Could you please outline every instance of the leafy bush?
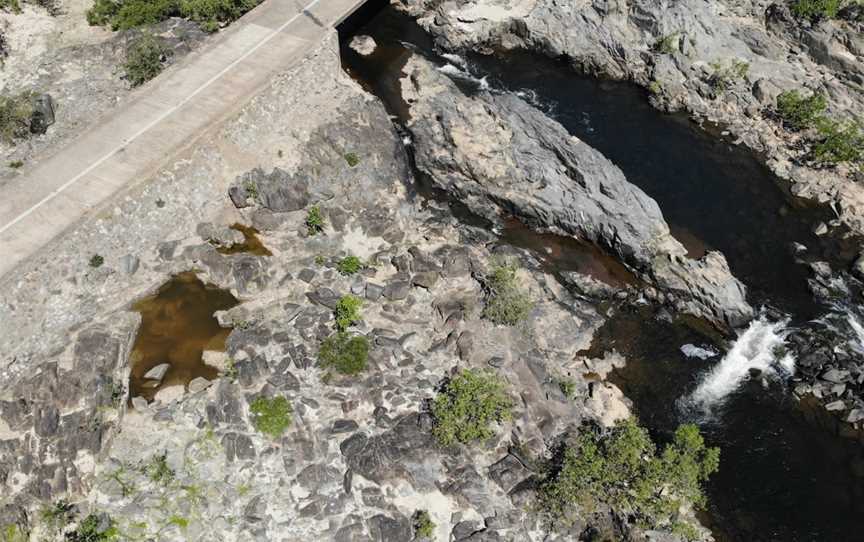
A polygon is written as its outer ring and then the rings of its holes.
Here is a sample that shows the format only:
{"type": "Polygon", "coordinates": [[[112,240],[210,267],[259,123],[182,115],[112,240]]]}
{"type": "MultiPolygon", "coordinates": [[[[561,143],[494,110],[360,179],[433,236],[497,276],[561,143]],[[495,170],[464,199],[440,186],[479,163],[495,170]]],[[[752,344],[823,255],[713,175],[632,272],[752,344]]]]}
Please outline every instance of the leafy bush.
{"type": "Polygon", "coordinates": [[[14,13],[20,13],[21,11],[19,0],[0,0],[0,10],[7,11],[14,13]]]}
{"type": "Polygon", "coordinates": [[[90,267],[95,268],[101,267],[104,263],[104,258],[98,254],[94,254],[90,259],[88,263],[90,267]]]}
{"type": "Polygon", "coordinates": [[[318,356],[320,365],[326,369],[333,369],[342,374],[352,375],[360,373],[366,368],[369,348],[368,339],[363,335],[352,336],[345,332],[340,331],[335,333],[323,341],[320,347],[318,356]]]}
{"type": "Polygon", "coordinates": [[[171,52],[162,40],[150,35],[145,35],[133,42],[128,48],[124,68],[127,78],[133,86],[138,86],[157,76],[164,68],[164,63],[171,52]]]}
{"type": "Polygon", "coordinates": [[[315,235],[323,231],[325,221],[318,205],[314,205],[309,208],[305,221],[309,235],[315,235]]]}
{"type": "Polygon", "coordinates": [[[790,90],[782,93],[777,97],[777,111],[784,124],[795,130],[801,130],[813,127],[823,116],[827,106],[826,96],[822,93],[814,93],[808,97],[804,97],[798,90],[790,90]]]}
{"type": "Polygon", "coordinates": [[[526,319],[534,304],[527,292],[522,289],[517,276],[518,267],[512,262],[501,261],[493,265],[491,272],[485,279],[487,291],[487,300],[482,316],[497,324],[514,325],[526,319]]]}
{"type": "Polygon", "coordinates": [[[426,510],[416,510],[412,517],[413,526],[415,538],[422,539],[431,539],[434,534],[435,524],[426,510]]]}
{"type": "Polygon", "coordinates": [[[113,520],[105,514],[90,514],[82,521],[74,531],[66,533],[65,538],[66,542],[110,542],[120,539],[120,533],[113,520]]]}
{"type": "Polygon", "coordinates": [[[662,36],[654,43],[653,48],[654,51],[664,54],[673,54],[677,49],[677,43],[680,38],[680,32],[674,32],[674,33],[662,36]]]}
{"type": "Polygon", "coordinates": [[[12,144],[15,140],[29,137],[30,133],[30,125],[33,112],[33,103],[34,93],[30,92],[23,92],[13,96],[0,96],[0,140],[8,144],[12,144]]]}
{"type": "Polygon", "coordinates": [[[352,168],[359,164],[360,160],[359,156],[353,152],[349,152],[344,155],[344,159],[345,159],[347,164],[352,168]]]}
{"type": "Polygon", "coordinates": [[[30,537],[15,524],[9,524],[4,526],[0,531],[0,542],[28,542],[30,537]]]}
{"type": "Polygon", "coordinates": [[[812,154],[816,161],[823,164],[835,165],[842,162],[848,162],[854,164],[861,164],[864,160],[864,128],[858,119],[843,122],[825,118],[818,123],[818,140],[813,147],[812,154]]]}
{"type": "Polygon", "coordinates": [[[357,256],[347,256],[339,261],[337,264],[337,270],[343,275],[352,275],[358,272],[363,266],[362,262],[357,256]]]}
{"type": "Polygon", "coordinates": [[[250,404],[250,411],[253,415],[253,424],[257,430],[275,439],[280,437],[290,425],[292,421],[293,408],[285,397],[281,396],[277,396],[272,398],[262,397],[257,398],[250,404]]]}
{"type": "Polygon", "coordinates": [[[797,18],[806,19],[816,22],[825,19],[830,19],[836,17],[840,9],[846,2],[846,0],[793,0],[791,7],[792,12],[797,18]]]}
{"type": "Polygon", "coordinates": [[[180,11],[181,15],[201,24],[202,28],[211,32],[217,30],[221,23],[227,23],[235,20],[258,5],[261,0],[180,0],[180,11]]]}
{"type": "Polygon", "coordinates": [[[712,62],[710,65],[713,71],[709,82],[716,95],[721,94],[731,88],[737,82],[744,79],[749,71],[749,63],[733,58],[727,66],[718,61],[712,62]]]}
{"type": "Polygon", "coordinates": [[[512,402],[505,391],[505,385],[502,379],[493,373],[477,370],[463,369],[444,383],[431,405],[431,413],[434,421],[433,434],[441,446],[450,446],[459,443],[465,444],[479,440],[485,440],[495,435],[491,423],[502,422],[511,419],[512,402]]]}
{"type": "Polygon", "coordinates": [[[539,506],[553,528],[571,525],[574,507],[591,508],[596,502],[603,502],[611,506],[621,517],[632,517],[643,528],[674,530],[679,533],[693,532],[678,517],[678,510],[683,503],[689,502],[699,509],[707,504],[702,485],[719,467],[719,449],[706,447],[698,428],[694,425],[683,425],[678,428],[671,443],[659,455],[646,430],[638,425],[634,419],[628,419],[606,433],[595,430],[583,430],[572,445],[565,447],[556,459],[538,493],[539,506]]]}
{"type": "Polygon", "coordinates": [[[256,6],[261,0],[96,0],[93,6],[85,14],[90,25],[110,26],[114,30],[123,30],[158,23],[171,17],[180,16],[198,22],[206,31],[215,31],[221,23],[228,23],[238,18],[256,6]]]}
{"type": "Polygon", "coordinates": [[[163,452],[162,454],[154,455],[144,469],[145,473],[151,481],[163,485],[168,485],[175,477],[175,472],[167,465],[167,454],[163,452]]]}
{"type": "Polygon", "coordinates": [[[339,331],[345,331],[348,327],[362,320],[360,312],[363,302],[361,298],[348,294],[341,297],[337,303],[334,310],[335,320],[335,325],[339,331]]]}

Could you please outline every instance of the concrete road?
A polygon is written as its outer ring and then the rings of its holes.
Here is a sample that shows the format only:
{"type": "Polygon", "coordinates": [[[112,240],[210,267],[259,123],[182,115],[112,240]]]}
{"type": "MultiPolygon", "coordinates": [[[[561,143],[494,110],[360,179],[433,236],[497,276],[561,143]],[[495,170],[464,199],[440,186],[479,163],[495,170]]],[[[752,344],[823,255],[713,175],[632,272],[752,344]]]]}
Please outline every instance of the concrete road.
{"type": "Polygon", "coordinates": [[[121,190],[150,176],[196,142],[205,133],[237,112],[277,74],[288,70],[316,47],[332,28],[366,1],[358,0],[265,0],[262,4],[215,36],[203,46],[130,95],[128,99],[76,139],[52,156],[42,160],[35,168],[5,184],[0,202],[0,278],[4,277],[18,265],[121,190]]]}

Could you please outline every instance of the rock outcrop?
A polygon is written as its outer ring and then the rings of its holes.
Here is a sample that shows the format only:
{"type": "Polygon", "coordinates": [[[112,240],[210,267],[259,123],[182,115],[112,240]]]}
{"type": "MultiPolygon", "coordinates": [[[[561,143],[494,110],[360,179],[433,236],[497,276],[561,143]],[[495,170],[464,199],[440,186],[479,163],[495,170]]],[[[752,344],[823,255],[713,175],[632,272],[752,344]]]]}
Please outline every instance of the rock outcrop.
{"type": "Polygon", "coordinates": [[[567,59],[579,71],[636,82],[652,91],[652,103],[666,110],[684,109],[698,119],[720,123],[746,145],[764,155],[769,166],[776,174],[791,181],[794,194],[838,205],[842,220],[858,233],[864,232],[864,187],[851,181],[857,174],[854,168],[812,169],[802,160],[801,137],[781,128],[771,113],[777,96],[783,90],[805,88],[826,93],[833,114],[849,117],[864,111],[864,64],[862,60],[864,24],[854,13],[816,23],[794,19],[786,3],[750,0],[610,1],[592,0],[568,4],[566,8],[555,0],[480,0],[467,2],[420,0],[403,0],[396,5],[414,16],[445,49],[462,50],[525,49],[567,59]]]}
{"type": "Polygon", "coordinates": [[[731,275],[723,255],[714,252],[697,261],[686,258],[686,249],[672,236],[656,202],[626,179],[620,169],[587,144],[569,134],[562,126],[514,94],[481,93],[476,96],[464,95],[450,79],[433,68],[432,64],[417,54],[406,63],[402,87],[403,98],[409,106],[410,119],[407,125],[412,134],[417,167],[431,176],[432,181],[481,216],[496,222],[502,215],[513,215],[531,226],[588,240],[615,254],[661,291],[664,298],[679,309],[723,325],[740,325],[753,315],[745,299],[745,287],[731,275]]]}

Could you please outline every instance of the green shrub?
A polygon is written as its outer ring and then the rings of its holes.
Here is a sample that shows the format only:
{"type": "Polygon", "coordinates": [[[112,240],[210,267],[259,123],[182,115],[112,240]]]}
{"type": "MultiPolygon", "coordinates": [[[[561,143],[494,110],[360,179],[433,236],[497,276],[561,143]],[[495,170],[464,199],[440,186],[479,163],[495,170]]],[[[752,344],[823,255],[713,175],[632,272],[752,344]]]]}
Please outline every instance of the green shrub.
{"type": "Polygon", "coordinates": [[[20,13],[21,11],[19,0],[0,0],[0,10],[7,11],[14,13],[20,13]]]}
{"type": "Polygon", "coordinates": [[[812,151],[813,156],[816,161],[823,164],[834,165],[843,162],[859,165],[864,161],[864,128],[858,119],[843,122],[825,118],[818,122],[818,140],[814,145],[812,151]]]}
{"type": "Polygon", "coordinates": [[[340,331],[335,333],[323,341],[320,347],[318,356],[321,367],[327,369],[333,369],[342,374],[352,375],[360,373],[366,368],[369,348],[368,338],[361,335],[353,336],[345,332],[340,331]]]}
{"type": "Polygon", "coordinates": [[[598,501],[608,504],[622,517],[631,517],[643,528],[673,530],[679,533],[691,532],[677,516],[682,503],[689,502],[699,509],[707,504],[702,485],[719,467],[719,449],[706,447],[698,428],[694,425],[683,425],[678,428],[672,441],[659,455],[646,430],[638,425],[634,419],[628,419],[606,433],[585,428],[570,446],[566,446],[554,461],[538,492],[538,506],[553,528],[570,527],[576,506],[590,510],[598,501]]]}
{"type": "Polygon", "coordinates": [[[363,302],[361,298],[348,294],[341,297],[337,303],[334,310],[335,320],[335,324],[338,331],[344,331],[352,325],[359,322],[362,318],[360,312],[363,302]]]}
{"type": "Polygon", "coordinates": [[[733,58],[727,66],[718,61],[712,62],[710,65],[713,72],[709,81],[712,88],[714,90],[715,96],[723,93],[732,87],[739,81],[744,79],[749,71],[749,63],[733,58]]]}
{"type": "Polygon", "coordinates": [[[835,18],[841,8],[846,4],[846,0],[793,0],[791,7],[792,12],[797,18],[806,19],[816,22],[825,19],[835,18]]]}
{"type": "Polygon", "coordinates": [[[534,304],[527,292],[522,289],[517,276],[518,268],[513,262],[502,261],[494,264],[490,273],[485,279],[487,291],[487,301],[482,316],[497,324],[514,325],[526,319],[534,304]]]}
{"type": "Polygon", "coordinates": [[[182,16],[201,24],[203,29],[211,32],[217,30],[221,23],[227,23],[235,20],[258,5],[261,0],[180,0],[180,12],[182,16]]]}
{"type": "Polygon", "coordinates": [[[0,532],[0,542],[28,542],[29,536],[25,533],[15,524],[9,524],[4,526],[0,532]]]}
{"type": "Polygon", "coordinates": [[[343,275],[352,275],[358,272],[363,266],[362,260],[355,256],[347,256],[339,261],[337,264],[337,270],[343,275]]]}
{"type": "Polygon", "coordinates": [[[557,379],[557,384],[563,395],[568,399],[574,399],[576,390],[576,385],[575,381],[569,378],[562,378],[557,379]]]}
{"type": "Polygon", "coordinates": [[[253,415],[253,424],[258,431],[275,439],[279,438],[291,424],[293,409],[287,399],[282,396],[277,396],[272,398],[260,397],[256,398],[250,405],[250,411],[253,415]]]}
{"type": "Polygon", "coordinates": [[[505,391],[505,385],[502,379],[493,373],[479,370],[463,369],[444,383],[431,405],[431,414],[433,418],[433,435],[441,446],[450,446],[459,443],[465,444],[480,440],[486,440],[494,435],[492,422],[501,422],[511,419],[512,402],[505,391]]]}
{"type": "Polygon", "coordinates": [[[113,520],[106,515],[102,515],[90,514],[82,521],[74,531],[66,533],[65,538],[66,542],[108,542],[120,540],[120,533],[113,520]]]}
{"type": "Polygon", "coordinates": [[[104,258],[98,254],[94,254],[90,259],[88,263],[90,267],[95,268],[101,267],[104,263],[104,258]]]}
{"type": "Polygon", "coordinates": [[[352,168],[359,164],[360,160],[359,156],[353,152],[349,152],[344,155],[345,162],[352,168]]]}
{"type": "Polygon", "coordinates": [[[145,35],[133,42],[128,48],[124,68],[127,78],[133,86],[138,86],[157,76],[164,68],[164,63],[171,52],[162,40],[150,35],[145,35]]]}
{"type": "Polygon", "coordinates": [[[814,93],[808,97],[804,97],[798,90],[790,90],[782,93],[777,97],[777,111],[784,124],[795,130],[802,130],[813,127],[824,115],[827,105],[826,96],[822,93],[814,93]]]}
{"type": "Polygon", "coordinates": [[[0,140],[8,144],[12,144],[15,140],[25,138],[30,136],[30,125],[33,112],[33,101],[34,93],[30,92],[23,92],[13,96],[0,96],[0,140]]]}
{"type": "Polygon", "coordinates": [[[167,465],[167,453],[161,453],[163,454],[154,455],[144,469],[145,473],[151,481],[166,486],[174,480],[175,476],[175,472],[167,465]]]}
{"type": "Polygon", "coordinates": [[[14,169],[18,169],[22,167],[23,167],[24,163],[22,160],[13,160],[15,161],[11,161],[7,164],[9,168],[14,169]]]}
{"type": "Polygon", "coordinates": [[[674,32],[674,33],[662,36],[654,43],[653,48],[654,51],[664,54],[673,54],[677,49],[677,43],[681,32],[674,32]]]}
{"type": "Polygon", "coordinates": [[[325,223],[325,221],[318,205],[313,205],[308,210],[305,222],[309,235],[315,235],[323,231],[325,223]]]}
{"type": "Polygon", "coordinates": [[[434,536],[435,524],[426,510],[416,510],[412,517],[414,533],[415,538],[420,539],[430,539],[434,536]]]}

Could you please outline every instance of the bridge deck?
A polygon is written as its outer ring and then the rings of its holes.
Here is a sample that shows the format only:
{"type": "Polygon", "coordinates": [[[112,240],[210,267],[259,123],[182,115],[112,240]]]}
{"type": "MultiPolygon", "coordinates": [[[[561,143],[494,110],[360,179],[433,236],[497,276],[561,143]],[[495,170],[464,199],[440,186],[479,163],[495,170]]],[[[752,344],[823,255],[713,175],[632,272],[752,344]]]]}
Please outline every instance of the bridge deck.
{"type": "Polygon", "coordinates": [[[4,276],[107,199],[135,181],[147,178],[192,144],[207,131],[235,113],[269,82],[272,76],[291,68],[321,41],[332,27],[362,4],[366,0],[314,0],[303,5],[307,0],[267,0],[259,6],[151,82],[131,94],[127,100],[64,148],[4,186],[4,195],[0,201],[0,277],[4,276]]]}

